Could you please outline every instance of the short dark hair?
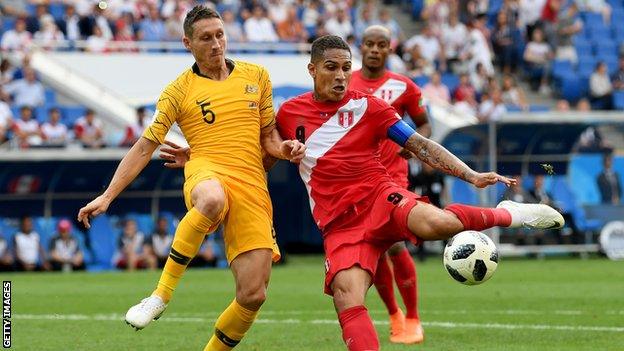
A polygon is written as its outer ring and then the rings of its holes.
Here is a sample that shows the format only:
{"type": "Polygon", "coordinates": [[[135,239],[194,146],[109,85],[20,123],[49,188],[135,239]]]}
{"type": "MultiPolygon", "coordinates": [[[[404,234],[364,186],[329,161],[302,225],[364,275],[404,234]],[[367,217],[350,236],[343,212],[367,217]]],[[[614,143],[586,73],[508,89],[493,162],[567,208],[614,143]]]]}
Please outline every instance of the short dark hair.
{"type": "Polygon", "coordinates": [[[338,49],[347,50],[351,54],[350,48],[346,42],[341,38],[337,36],[333,35],[326,35],[316,39],[312,44],[311,51],[311,62],[317,62],[322,59],[324,54],[326,50],[333,49],[338,49]]]}
{"type": "Polygon", "coordinates": [[[221,15],[215,10],[208,7],[204,5],[197,5],[187,13],[183,25],[184,33],[188,38],[192,37],[193,33],[193,25],[198,21],[203,19],[216,18],[222,20],[221,15]]]}

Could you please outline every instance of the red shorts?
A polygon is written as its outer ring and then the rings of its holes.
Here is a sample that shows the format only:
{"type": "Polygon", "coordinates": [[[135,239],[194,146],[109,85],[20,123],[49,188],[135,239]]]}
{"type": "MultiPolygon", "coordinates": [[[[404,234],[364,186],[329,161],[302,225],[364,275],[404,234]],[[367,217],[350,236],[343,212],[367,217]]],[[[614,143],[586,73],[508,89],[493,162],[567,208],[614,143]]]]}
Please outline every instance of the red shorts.
{"type": "Polygon", "coordinates": [[[393,244],[399,241],[409,240],[418,245],[422,241],[408,230],[407,223],[408,215],[413,207],[417,205],[418,201],[428,202],[427,197],[421,197],[392,183],[382,186],[373,198],[356,204],[326,226],[323,231],[326,258],[325,265],[326,270],[325,285],[325,294],[333,295],[330,285],[338,272],[357,265],[374,276],[379,258],[393,244]]]}

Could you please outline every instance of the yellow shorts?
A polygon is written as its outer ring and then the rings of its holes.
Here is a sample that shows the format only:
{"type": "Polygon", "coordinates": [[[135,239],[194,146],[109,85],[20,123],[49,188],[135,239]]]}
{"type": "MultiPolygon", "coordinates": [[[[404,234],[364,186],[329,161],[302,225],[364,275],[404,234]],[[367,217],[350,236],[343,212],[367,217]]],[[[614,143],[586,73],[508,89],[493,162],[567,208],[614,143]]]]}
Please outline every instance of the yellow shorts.
{"type": "Polygon", "coordinates": [[[192,208],[191,193],[194,187],[202,181],[213,179],[219,181],[226,195],[226,203],[222,212],[219,216],[224,227],[224,239],[227,259],[229,263],[242,253],[256,249],[267,248],[273,250],[273,260],[277,261],[280,257],[280,252],[276,242],[272,219],[272,204],[267,190],[212,171],[206,167],[202,167],[202,161],[198,159],[187,163],[185,167],[185,181],[183,189],[186,208],[192,208]]]}

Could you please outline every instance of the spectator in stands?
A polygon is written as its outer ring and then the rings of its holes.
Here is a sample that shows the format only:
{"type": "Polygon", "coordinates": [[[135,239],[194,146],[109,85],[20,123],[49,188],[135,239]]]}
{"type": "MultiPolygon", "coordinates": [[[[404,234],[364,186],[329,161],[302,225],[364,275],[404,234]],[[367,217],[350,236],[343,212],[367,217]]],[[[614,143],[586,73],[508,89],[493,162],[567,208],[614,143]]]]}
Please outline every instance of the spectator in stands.
{"type": "Polygon", "coordinates": [[[378,24],[383,26],[389,30],[391,35],[391,41],[390,43],[392,48],[396,48],[399,42],[404,41],[404,37],[403,32],[398,22],[392,17],[390,12],[387,7],[382,7],[379,12],[378,24]]]}
{"type": "Polygon", "coordinates": [[[0,272],[5,272],[13,270],[13,256],[9,248],[7,240],[4,237],[2,232],[0,232],[0,272]]]}
{"type": "Polygon", "coordinates": [[[154,232],[148,239],[147,242],[151,255],[155,256],[157,260],[158,266],[160,268],[164,267],[166,261],[170,251],[173,239],[173,235],[169,231],[169,223],[165,217],[159,217],[156,223],[156,228],[154,232]]]}
{"type": "Polygon", "coordinates": [[[578,60],[576,49],[573,44],[573,37],[583,29],[583,22],[578,17],[578,9],[575,3],[572,3],[565,12],[560,13],[556,29],[557,33],[557,37],[556,58],[559,60],[568,60],[575,64],[578,60]]]}
{"type": "Polygon", "coordinates": [[[482,101],[479,106],[477,116],[480,122],[495,121],[501,120],[506,114],[507,110],[503,102],[500,90],[496,89],[496,90],[491,91],[491,98],[489,93],[484,92],[482,97],[482,101]]]}
{"type": "Polygon", "coordinates": [[[419,44],[414,44],[411,48],[406,56],[407,65],[408,73],[410,77],[416,77],[425,75],[428,76],[435,72],[435,68],[433,64],[423,57],[421,48],[419,44]]]}
{"type": "Polygon", "coordinates": [[[125,269],[132,271],[138,268],[144,268],[155,269],[157,266],[156,256],[152,255],[144,234],[138,230],[136,221],[127,218],[124,223],[123,231],[118,242],[118,251],[114,260],[116,268],[125,269]]]}
{"type": "Polygon", "coordinates": [[[165,27],[159,13],[158,9],[155,5],[150,7],[149,13],[149,17],[144,19],[140,23],[137,38],[142,41],[146,41],[157,42],[162,41],[166,38],[165,27]]]}
{"type": "Polygon", "coordinates": [[[83,254],[80,248],[79,241],[71,234],[72,225],[70,221],[66,219],[59,220],[57,227],[57,235],[52,238],[50,244],[50,262],[53,270],[67,272],[75,270],[84,270],[85,268],[83,254]]]}
{"type": "Polygon", "coordinates": [[[27,148],[42,145],[42,140],[39,122],[33,118],[33,109],[28,106],[22,106],[20,109],[20,118],[13,123],[13,131],[17,145],[21,148],[27,148]]]}
{"type": "Polygon", "coordinates": [[[283,22],[287,19],[289,10],[292,6],[288,4],[281,0],[269,0],[267,5],[268,9],[268,16],[271,21],[276,24],[283,22]]]}
{"type": "Polygon", "coordinates": [[[41,3],[35,6],[35,13],[30,16],[26,17],[26,27],[27,31],[33,34],[42,29],[42,23],[43,19],[47,17],[51,17],[47,9],[47,5],[41,3]]]}
{"type": "Polygon", "coordinates": [[[108,51],[109,40],[105,38],[100,27],[96,26],[93,29],[93,34],[88,37],[86,45],[86,51],[94,53],[103,53],[108,51]]]}
{"type": "Polygon", "coordinates": [[[535,203],[536,201],[530,194],[527,190],[523,188],[522,177],[521,175],[517,175],[512,178],[517,179],[517,183],[507,188],[503,196],[504,200],[509,200],[521,203],[535,203]]]}
{"type": "Polygon", "coordinates": [[[0,90],[0,97],[3,97],[0,100],[0,144],[4,143],[8,138],[8,132],[12,129],[13,125],[13,114],[9,105],[6,101],[8,100],[8,96],[0,90]]]}
{"type": "Polygon", "coordinates": [[[425,85],[422,90],[423,95],[428,99],[434,102],[450,103],[450,92],[447,86],[441,82],[441,76],[439,72],[434,72],[431,76],[430,82],[425,85]]]}
{"type": "Polygon", "coordinates": [[[28,2],[23,0],[0,0],[0,7],[3,15],[6,16],[21,18],[28,16],[28,2]]]}
{"type": "Polygon", "coordinates": [[[178,41],[184,36],[183,29],[183,23],[185,12],[183,6],[178,6],[175,10],[174,14],[166,19],[164,24],[165,28],[165,40],[174,41],[178,41]]]}
{"type": "Polygon", "coordinates": [[[507,105],[511,105],[519,108],[525,111],[528,111],[529,107],[524,90],[518,86],[513,76],[508,74],[503,76],[502,85],[502,98],[503,102],[507,105]]]}
{"type": "Polygon", "coordinates": [[[232,11],[227,10],[222,12],[222,16],[224,24],[224,29],[227,36],[228,42],[242,42],[246,41],[245,35],[243,30],[243,26],[236,19],[232,11]]]}
{"type": "Polygon", "coordinates": [[[354,34],[358,43],[361,41],[363,33],[368,27],[372,25],[377,24],[373,17],[372,10],[370,7],[364,6],[361,11],[359,16],[356,18],[354,26],[354,34]]]}
{"type": "Polygon", "coordinates": [[[14,245],[16,264],[17,269],[25,271],[44,270],[49,270],[50,267],[46,257],[45,251],[42,246],[40,240],[40,236],[33,228],[33,221],[31,216],[23,216],[20,220],[20,230],[14,235],[14,245]]]}
{"type": "MultiPolygon", "coordinates": [[[[101,8],[98,3],[92,2],[92,11],[91,22],[93,27],[92,30],[97,26],[101,31],[103,36],[108,40],[113,40],[114,36],[112,31],[111,24],[106,16],[105,9],[101,8]]],[[[155,15],[158,16],[158,11],[155,15]]],[[[150,17],[152,14],[150,11],[150,17]]],[[[150,7],[151,12],[152,7],[150,7]]]]}
{"type": "Polygon", "coordinates": [[[328,34],[338,36],[344,39],[346,39],[349,35],[353,34],[353,27],[345,9],[341,8],[338,8],[335,13],[327,20],[325,24],[325,28],[328,34]]]}
{"type": "Polygon", "coordinates": [[[3,51],[22,51],[29,47],[31,43],[32,38],[32,34],[26,30],[26,24],[24,20],[20,18],[18,18],[15,23],[14,29],[9,30],[4,33],[0,42],[0,46],[3,51]]]}
{"type": "Polygon", "coordinates": [[[449,201],[445,190],[445,185],[444,181],[445,175],[425,163],[421,163],[421,170],[417,175],[408,174],[410,190],[422,196],[427,196],[430,202],[436,206],[441,206],[449,201]]]}
{"type": "Polygon", "coordinates": [[[604,155],[603,160],[603,171],[597,176],[597,184],[600,191],[602,204],[606,204],[619,205],[622,197],[622,187],[620,183],[620,175],[613,170],[613,155],[610,153],[604,155]]]}
{"type": "Polygon", "coordinates": [[[215,234],[205,236],[204,240],[196,256],[192,260],[188,266],[195,267],[212,267],[216,266],[217,258],[215,252],[215,234]]]}
{"type": "Polygon", "coordinates": [[[611,20],[611,14],[612,10],[610,5],[604,0],[576,0],[576,4],[578,5],[580,11],[587,12],[591,12],[601,14],[603,17],[603,22],[608,25],[610,24],[611,20]]]}
{"type": "Polygon", "coordinates": [[[420,35],[419,33],[406,41],[404,45],[407,50],[410,50],[414,45],[418,45],[420,48],[420,53],[423,58],[426,59],[429,65],[435,66],[437,60],[439,64],[440,71],[445,71],[445,64],[443,51],[439,41],[434,35],[432,27],[427,23],[423,28],[420,35]]]}
{"type": "Polygon", "coordinates": [[[568,101],[564,99],[560,99],[556,101],[556,106],[555,110],[558,112],[566,112],[570,111],[570,105],[568,101]]]}
{"type": "Polygon", "coordinates": [[[469,22],[468,33],[468,39],[460,55],[460,60],[468,62],[468,72],[472,73],[477,71],[477,66],[481,64],[489,76],[494,74],[494,68],[492,62],[492,53],[486,37],[480,29],[480,23],[477,19],[473,19],[469,22]]]}
{"type": "Polygon", "coordinates": [[[81,33],[79,24],[80,18],[76,12],[74,4],[66,4],[64,16],[57,20],[57,24],[58,28],[62,31],[67,40],[74,41],[81,39],[81,33]]]}
{"type": "Polygon", "coordinates": [[[597,64],[593,73],[591,74],[589,83],[591,103],[593,109],[603,109],[610,110],[612,107],[612,95],[613,89],[608,72],[608,66],[602,61],[597,64]]]}
{"type": "Polygon", "coordinates": [[[557,207],[552,198],[552,195],[547,192],[544,188],[544,179],[545,179],[543,175],[535,175],[533,182],[533,189],[529,190],[529,194],[534,201],[534,202],[548,205],[552,207],[557,207]]]}
{"type": "MultiPolygon", "coordinates": [[[[552,47],[556,47],[556,25],[560,11],[565,0],[546,0],[546,3],[543,8],[541,17],[540,28],[548,42],[552,47]]],[[[532,36],[528,38],[533,38],[534,33],[532,33],[532,36]]]]}
{"type": "Polygon", "coordinates": [[[13,79],[16,70],[13,68],[9,60],[5,58],[2,58],[0,62],[0,86],[10,83],[13,79]]]}
{"type": "Polygon", "coordinates": [[[543,31],[538,28],[533,31],[533,36],[530,42],[526,45],[523,57],[530,70],[530,75],[531,87],[535,90],[539,88],[539,92],[544,95],[550,94],[550,90],[548,86],[548,78],[550,66],[550,62],[553,58],[553,54],[551,48],[548,43],[545,42],[543,31]]]}
{"type": "Polygon", "coordinates": [[[587,112],[592,110],[590,102],[587,98],[581,98],[577,103],[576,110],[582,112],[587,112]]]}
{"type": "Polygon", "coordinates": [[[316,33],[316,29],[317,25],[321,19],[322,13],[320,0],[313,0],[309,1],[306,1],[305,6],[302,11],[301,18],[302,22],[308,33],[309,37],[318,37],[318,33],[316,33]]]}
{"type": "Polygon", "coordinates": [[[65,40],[65,36],[58,28],[52,16],[48,15],[41,18],[40,23],[40,30],[34,33],[34,39],[37,45],[45,49],[51,49],[55,48],[58,44],[65,40]]]}
{"type": "Polygon", "coordinates": [[[100,148],[104,146],[104,140],[103,125],[101,121],[95,117],[95,113],[92,109],[87,109],[85,115],[77,120],[74,126],[75,138],[80,141],[84,148],[100,148]]]}
{"type": "Polygon", "coordinates": [[[61,113],[59,109],[55,107],[49,109],[48,114],[49,114],[49,118],[48,122],[44,123],[41,128],[41,134],[45,145],[51,147],[63,147],[67,145],[68,139],[68,130],[65,124],[61,124],[61,113]]]}
{"type": "MultiPolygon", "coordinates": [[[[118,51],[139,51],[134,41],[136,40],[135,24],[133,16],[130,12],[123,12],[115,23],[116,31],[114,35],[115,47],[118,51]]],[[[101,50],[102,42],[109,44],[101,39],[97,39],[95,43],[91,43],[98,49],[95,50],[101,50]]],[[[169,33],[169,29],[167,29],[167,35],[174,35],[174,32],[169,33]]],[[[182,36],[177,37],[178,41],[182,36]]],[[[172,40],[169,36],[167,39],[172,40]]],[[[182,26],[180,23],[180,29],[182,26]]]]}
{"type": "Polygon", "coordinates": [[[455,90],[453,94],[453,98],[457,104],[457,102],[465,102],[474,107],[477,105],[477,94],[474,87],[470,83],[470,78],[467,73],[462,73],[459,77],[459,84],[455,90]]]}
{"type": "Polygon", "coordinates": [[[260,6],[255,6],[253,10],[253,16],[247,19],[244,24],[245,34],[249,42],[276,42],[280,39],[275,31],[273,24],[268,17],[266,17],[264,9],[260,6]]]}
{"type": "Polygon", "coordinates": [[[449,15],[451,11],[451,5],[449,0],[440,0],[429,2],[421,14],[421,19],[429,24],[434,34],[439,37],[440,36],[443,25],[449,22],[449,15]]]}
{"type": "Polygon", "coordinates": [[[618,69],[613,75],[611,80],[612,80],[613,89],[616,90],[624,90],[624,56],[620,56],[618,69]]]}
{"type": "Polygon", "coordinates": [[[288,6],[285,19],[277,24],[277,32],[281,41],[297,43],[303,43],[307,42],[308,36],[307,32],[303,26],[302,22],[297,18],[296,8],[293,6],[288,6]]]}
{"type": "Polygon", "coordinates": [[[468,31],[465,25],[459,21],[458,14],[454,12],[450,14],[448,23],[444,23],[441,30],[441,40],[447,64],[455,73],[461,69],[456,67],[459,62],[461,53],[468,39],[468,31]]]}
{"type": "Polygon", "coordinates": [[[546,4],[546,0],[519,0],[519,25],[520,29],[526,33],[526,37],[531,38],[533,30],[539,25],[539,21],[545,4],[546,4]]]}
{"type": "Polygon", "coordinates": [[[120,146],[129,147],[133,145],[141,136],[146,127],[150,124],[151,118],[147,115],[147,109],[143,106],[136,108],[136,122],[126,128],[126,133],[125,137],[120,146]]]}
{"type": "Polygon", "coordinates": [[[479,95],[484,92],[488,83],[490,76],[487,71],[484,65],[480,63],[478,63],[475,68],[475,70],[470,73],[470,81],[472,85],[475,89],[475,92],[479,95]]]}
{"type": "Polygon", "coordinates": [[[516,45],[514,41],[516,28],[515,27],[515,23],[508,21],[508,17],[506,12],[502,11],[497,14],[497,23],[492,35],[492,41],[494,52],[500,67],[504,73],[508,74],[515,70],[516,62],[516,45]]]}
{"type": "Polygon", "coordinates": [[[35,71],[30,67],[25,67],[23,70],[25,78],[16,80],[8,84],[4,88],[5,92],[13,97],[14,104],[18,106],[26,106],[35,107],[42,106],[45,102],[45,91],[43,86],[37,79],[35,71]]]}

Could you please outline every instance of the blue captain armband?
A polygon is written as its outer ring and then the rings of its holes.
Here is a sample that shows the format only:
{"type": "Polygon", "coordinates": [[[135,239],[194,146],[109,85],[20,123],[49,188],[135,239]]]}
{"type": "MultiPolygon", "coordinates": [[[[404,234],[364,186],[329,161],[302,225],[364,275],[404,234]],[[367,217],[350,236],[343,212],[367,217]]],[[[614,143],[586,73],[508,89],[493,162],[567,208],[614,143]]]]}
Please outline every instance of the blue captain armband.
{"type": "Polygon", "coordinates": [[[404,146],[407,141],[412,135],[416,133],[414,129],[405,122],[400,120],[394,124],[387,130],[387,134],[388,138],[392,140],[401,146],[404,146]]]}

